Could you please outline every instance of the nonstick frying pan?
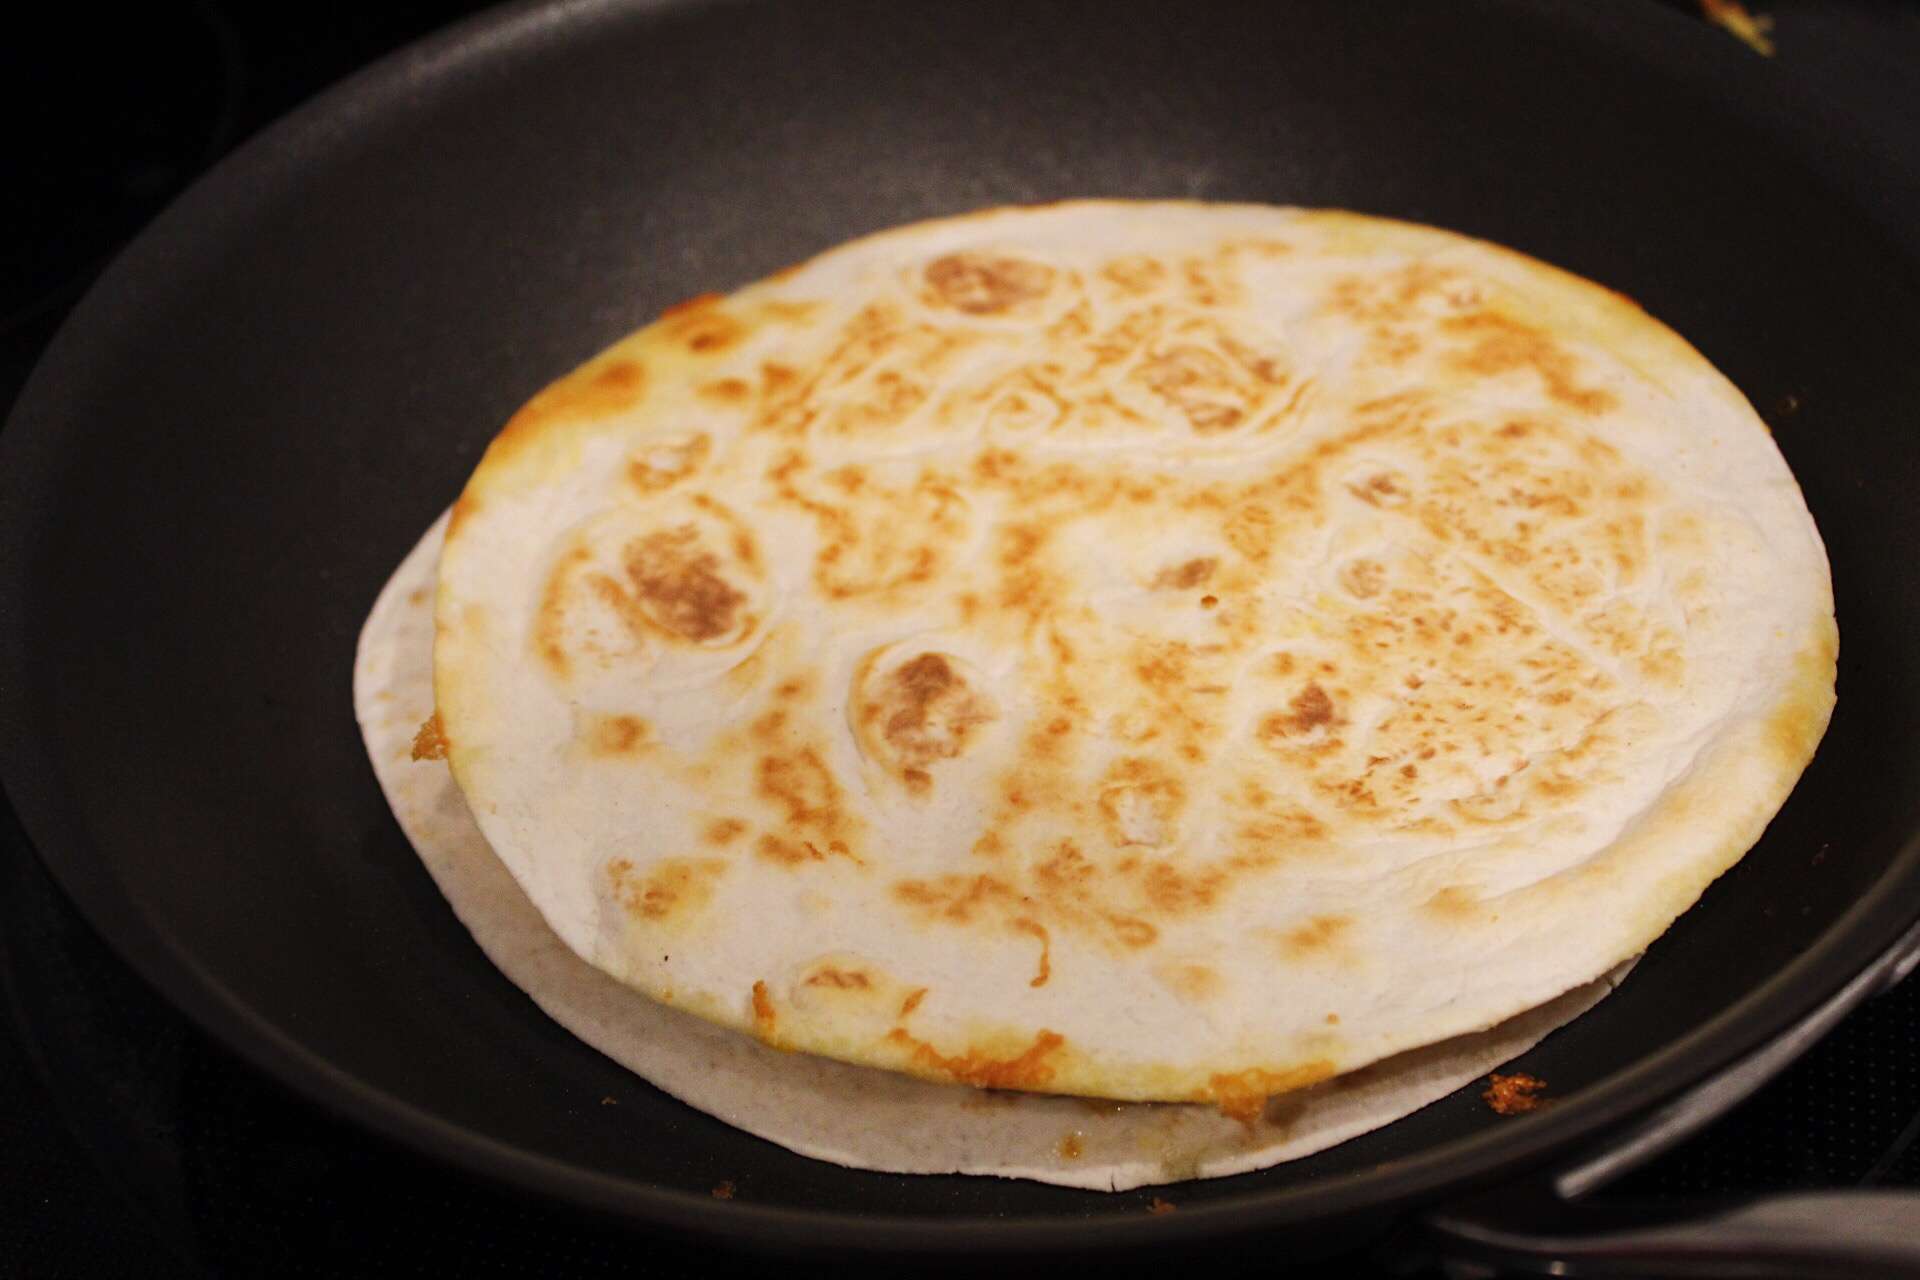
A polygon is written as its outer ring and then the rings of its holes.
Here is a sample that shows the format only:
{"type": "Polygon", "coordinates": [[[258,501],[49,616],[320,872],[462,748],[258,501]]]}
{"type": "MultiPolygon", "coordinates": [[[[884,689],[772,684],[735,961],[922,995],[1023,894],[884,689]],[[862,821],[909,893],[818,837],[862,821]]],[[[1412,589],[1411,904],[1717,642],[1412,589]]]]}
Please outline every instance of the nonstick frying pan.
{"type": "Polygon", "coordinates": [[[1577,1198],[1737,1098],[1908,961],[1920,882],[1920,674],[1907,659],[1920,607],[1912,422],[1920,402],[1920,211],[1889,199],[1874,159],[1833,145],[1839,128],[1739,48],[1646,6],[1494,2],[1435,5],[1002,2],[612,3],[507,8],[456,28],[355,77],[241,150],[168,210],[103,277],[50,348],[0,438],[0,775],[34,845],[91,921],[156,986],[250,1060],[368,1127],[501,1181],[637,1221],[771,1249],[921,1253],[1178,1248],[1253,1231],[1304,1259],[1419,1220],[1438,1250],[1502,1263],[1664,1271],[1765,1262],[1803,1276],[1871,1265],[1919,1270],[1920,1209],[1906,1196],[1801,1197],[1652,1218],[1577,1198]],[[1628,292],[1699,346],[1768,418],[1829,542],[1843,634],[1840,708],[1818,757],[1765,839],[1659,942],[1620,992],[1525,1059],[1559,1100],[1529,1117],[1493,1118],[1468,1091],[1376,1134],[1265,1173],[1176,1187],[1177,1214],[1146,1215],[1147,1194],[1105,1196],[1008,1181],[868,1175],[800,1159],[647,1092],[549,1022],[484,961],[406,847],[363,759],[348,700],[354,635],[385,574],[461,483],[499,422],[535,388],[685,295],[738,284],[865,230],[984,205],[1084,195],[1181,196],[1340,206],[1434,223],[1514,246],[1628,292]],[[723,1178],[744,1188],[727,1204],[707,1194],[723,1178]]]}

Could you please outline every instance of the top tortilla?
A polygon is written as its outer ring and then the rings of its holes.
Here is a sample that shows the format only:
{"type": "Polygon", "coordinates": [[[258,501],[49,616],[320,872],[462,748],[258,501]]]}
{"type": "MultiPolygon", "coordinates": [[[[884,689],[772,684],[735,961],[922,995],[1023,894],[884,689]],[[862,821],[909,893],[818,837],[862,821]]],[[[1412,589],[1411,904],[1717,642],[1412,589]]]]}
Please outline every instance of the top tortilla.
{"type": "Polygon", "coordinates": [[[1792,476],[1747,401],[1685,342],[1620,296],[1507,250],[1441,231],[1342,213],[1187,203],[1082,202],[921,223],[859,240],[741,291],[680,306],[532,399],[495,440],[453,511],[436,598],[435,692],[452,771],[489,843],[557,933],[579,956],[657,999],[788,1048],[980,1086],[1246,1107],[1399,1051],[1492,1026],[1637,954],[1756,840],[1810,758],[1831,712],[1837,639],[1825,553],[1792,476]]]}

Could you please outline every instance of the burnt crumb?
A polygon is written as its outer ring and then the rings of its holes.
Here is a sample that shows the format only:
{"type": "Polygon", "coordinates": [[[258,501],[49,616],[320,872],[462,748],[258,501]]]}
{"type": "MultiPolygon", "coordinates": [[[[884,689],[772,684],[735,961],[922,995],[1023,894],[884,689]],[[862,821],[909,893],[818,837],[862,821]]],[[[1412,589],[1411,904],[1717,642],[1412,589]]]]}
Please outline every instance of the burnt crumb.
{"type": "Polygon", "coordinates": [[[1532,1111],[1549,1101],[1542,1095],[1547,1086],[1544,1080],[1522,1073],[1504,1074],[1494,1073],[1489,1076],[1489,1085],[1482,1095],[1483,1099],[1494,1112],[1501,1115],[1514,1115],[1532,1111]]]}

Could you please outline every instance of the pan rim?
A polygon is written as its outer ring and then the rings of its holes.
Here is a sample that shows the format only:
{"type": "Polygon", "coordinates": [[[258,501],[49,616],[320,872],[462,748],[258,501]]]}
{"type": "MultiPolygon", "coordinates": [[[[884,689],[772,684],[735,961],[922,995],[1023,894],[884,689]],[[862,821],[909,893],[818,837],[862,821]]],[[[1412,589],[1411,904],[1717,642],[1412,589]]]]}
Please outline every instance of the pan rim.
{"type": "MultiPolygon", "coordinates": [[[[27,640],[16,609],[8,609],[0,630],[0,789],[17,816],[29,847],[113,952],[214,1039],[310,1102],[421,1155],[549,1199],[748,1245],[791,1248],[798,1237],[818,1248],[964,1253],[1163,1243],[1420,1204],[1511,1177],[1704,1079],[1798,1020],[1889,946],[1916,913],[1901,891],[1920,885],[1920,835],[1909,838],[1872,887],[1802,955],[1693,1032],[1595,1085],[1570,1103],[1325,1183],[1254,1189],[1164,1216],[868,1217],[853,1214],[731,1202],[587,1170],[448,1121],[336,1067],[234,995],[122,895],[105,859],[54,851],[84,846],[52,759],[21,731],[34,695],[24,672],[27,640]]],[[[350,76],[249,140],[194,184],[124,249],[69,316],[21,391],[0,441],[0,531],[0,561],[0,580],[18,600],[32,557],[32,505],[18,494],[19,476],[35,468],[29,422],[118,330],[144,263],[163,263],[169,240],[196,232],[236,192],[274,189],[306,149],[362,117],[389,110],[428,80],[484,67],[505,54],[612,17],[702,8],[718,0],[523,0],[455,24],[350,76]]],[[[1577,19],[1626,39],[1680,19],[1610,13],[1577,19]]]]}

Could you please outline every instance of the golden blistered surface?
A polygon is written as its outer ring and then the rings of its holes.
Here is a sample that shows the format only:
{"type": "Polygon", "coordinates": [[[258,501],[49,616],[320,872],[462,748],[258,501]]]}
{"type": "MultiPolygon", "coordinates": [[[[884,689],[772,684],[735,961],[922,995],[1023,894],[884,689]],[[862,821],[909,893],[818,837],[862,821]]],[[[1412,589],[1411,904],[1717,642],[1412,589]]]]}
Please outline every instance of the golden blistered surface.
{"type": "MultiPolygon", "coordinates": [[[[713,982],[715,1013],[784,1043],[994,1088],[1101,1087],[1063,1006],[1003,1019],[1000,1003],[1131,987],[1193,1013],[1188,1033],[1224,1037],[1176,1087],[1236,1111],[1346,1067],[1349,1000],[1310,1000],[1286,1059],[1233,1057],[1272,973],[1355,987],[1391,985],[1395,927],[1358,887],[1384,883],[1422,929],[1491,928],[1493,899],[1573,867],[1602,878],[1600,854],[1745,698],[1732,654],[1780,664],[1754,630],[1753,582],[1728,576],[1766,556],[1770,532],[1714,485],[1721,438],[1679,412],[1705,364],[1624,301],[1471,242],[1365,220],[1305,216],[1148,247],[988,234],[897,239],[851,268],[805,268],[732,299],[696,298],[516,416],[455,516],[478,525],[521,503],[530,567],[513,632],[540,698],[567,709],[568,760],[593,760],[593,781],[548,784],[603,823],[625,823],[650,853],[596,854],[637,955],[651,927],[707,912],[754,963],[713,982]],[[789,928],[815,954],[848,930],[879,960],[788,972],[778,938],[789,928]],[[985,966],[977,991],[883,946],[890,935],[985,966]],[[576,433],[592,413],[607,419],[601,439],[576,433]]],[[[1771,738],[1803,764],[1830,704],[1831,645],[1770,680],[1803,689],[1771,738]]],[[[1742,436],[1727,456],[1759,476],[1785,478],[1769,444],[1742,436]]],[[[452,722],[456,775],[472,734],[452,722]]]]}

